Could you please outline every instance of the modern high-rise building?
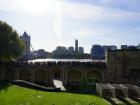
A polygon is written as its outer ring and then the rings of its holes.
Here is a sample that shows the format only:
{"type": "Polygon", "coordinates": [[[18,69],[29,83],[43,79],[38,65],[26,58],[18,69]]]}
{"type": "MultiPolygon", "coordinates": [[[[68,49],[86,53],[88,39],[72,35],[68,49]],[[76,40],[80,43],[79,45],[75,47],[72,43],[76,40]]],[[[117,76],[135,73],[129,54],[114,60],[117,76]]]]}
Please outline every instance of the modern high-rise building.
{"type": "Polygon", "coordinates": [[[28,35],[25,31],[22,36],[19,37],[24,41],[25,44],[24,55],[29,55],[30,53],[30,46],[31,44],[30,39],[30,35],[28,35]]]}
{"type": "Polygon", "coordinates": [[[71,45],[68,49],[68,53],[72,55],[74,55],[74,47],[72,46],[71,45]]]}
{"type": "Polygon", "coordinates": [[[75,53],[78,54],[78,40],[76,38],[75,43],[75,53]]]}
{"type": "Polygon", "coordinates": [[[102,46],[100,45],[93,45],[91,49],[91,55],[92,59],[104,59],[105,56],[105,52],[102,46]]]}
{"type": "Polygon", "coordinates": [[[83,47],[79,47],[79,54],[82,54],[80,55],[84,54],[84,48],[83,47]]]}

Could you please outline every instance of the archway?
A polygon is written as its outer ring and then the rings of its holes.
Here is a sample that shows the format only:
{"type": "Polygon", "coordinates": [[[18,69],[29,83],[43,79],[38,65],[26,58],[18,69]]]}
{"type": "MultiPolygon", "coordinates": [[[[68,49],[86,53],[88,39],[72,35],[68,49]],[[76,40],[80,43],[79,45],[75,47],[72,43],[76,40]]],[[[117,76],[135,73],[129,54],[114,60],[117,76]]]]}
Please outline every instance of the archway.
{"type": "Polygon", "coordinates": [[[101,82],[102,78],[102,74],[96,70],[92,70],[88,72],[86,76],[86,80],[87,84],[91,84],[92,85],[96,83],[97,82],[101,82]]]}
{"type": "Polygon", "coordinates": [[[73,86],[77,85],[81,85],[82,81],[82,73],[80,71],[76,70],[71,70],[73,71],[68,72],[67,76],[68,80],[68,84],[71,85],[75,85],[73,86]]]}
{"type": "Polygon", "coordinates": [[[39,83],[43,83],[46,82],[46,72],[43,70],[37,70],[35,73],[35,81],[39,83]]]}
{"type": "Polygon", "coordinates": [[[5,79],[6,81],[10,81],[15,80],[15,74],[14,70],[10,69],[6,69],[5,72],[5,79]]]}
{"type": "Polygon", "coordinates": [[[19,73],[19,78],[20,80],[31,81],[31,72],[30,74],[29,70],[23,69],[25,70],[21,70],[19,73]]]}
{"type": "Polygon", "coordinates": [[[53,79],[59,80],[63,80],[63,74],[62,70],[54,70],[52,76],[53,79]]]}

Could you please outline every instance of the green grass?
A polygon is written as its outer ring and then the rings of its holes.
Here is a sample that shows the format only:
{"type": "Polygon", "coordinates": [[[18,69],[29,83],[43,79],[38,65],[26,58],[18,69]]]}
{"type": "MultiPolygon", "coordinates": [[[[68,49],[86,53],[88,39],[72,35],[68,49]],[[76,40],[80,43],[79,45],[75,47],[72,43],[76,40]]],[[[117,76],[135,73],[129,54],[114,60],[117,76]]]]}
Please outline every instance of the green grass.
{"type": "Polygon", "coordinates": [[[94,95],[75,94],[70,93],[54,92],[48,92],[38,91],[31,89],[21,87],[14,85],[13,85],[6,88],[0,90],[0,105],[111,105],[111,104],[102,98],[98,97],[94,95]]]}
{"type": "MultiPolygon", "coordinates": [[[[10,85],[12,86],[8,86],[0,87],[0,105],[111,105],[111,104],[102,98],[99,97],[95,95],[91,95],[77,94],[71,93],[53,92],[47,92],[39,91],[22,87],[21,87],[14,85],[10,85]]],[[[138,104],[132,104],[135,105],[140,105],[140,103],[136,103],[138,104]]]]}

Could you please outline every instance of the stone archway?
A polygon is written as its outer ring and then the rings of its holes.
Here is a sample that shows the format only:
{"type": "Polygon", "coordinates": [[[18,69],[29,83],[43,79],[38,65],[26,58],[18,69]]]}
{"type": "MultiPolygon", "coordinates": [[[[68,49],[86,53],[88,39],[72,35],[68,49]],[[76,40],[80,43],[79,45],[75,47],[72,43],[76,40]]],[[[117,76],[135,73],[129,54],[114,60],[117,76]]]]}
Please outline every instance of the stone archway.
{"type": "Polygon", "coordinates": [[[71,70],[73,71],[69,71],[67,74],[67,80],[68,78],[67,82],[68,80],[68,85],[81,85],[82,83],[82,72],[81,72],[77,70],[71,70]]]}
{"type": "Polygon", "coordinates": [[[46,72],[44,70],[40,70],[40,69],[36,71],[35,74],[35,81],[41,83],[46,82],[46,72]]]}
{"type": "Polygon", "coordinates": [[[95,84],[97,82],[101,82],[102,78],[102,73],[98,72],[100,71],[94,70],[90,70],[92,71],[87,72],[86,77],[86,83],[89,84],[95,84]]]}
{"type": "Polygon", "coordinates": [[[63,71],[61,70],[54,70],[52,74],[52,78],[58,80],[63,80],[63,71]]]}
{"type": "Polygon", "coordinates": [[[31,74],[29,70],[25,69],[21,70],[20,70],[19,74],[19,78],[20,80],[31,81],[31,74]]]}
{"type": "Polygon", "coordinates": [[[6,69],[5,72],[5,79],[6,81],[10,81],[15,80],[15,71],[11,69],[6,69]]]}

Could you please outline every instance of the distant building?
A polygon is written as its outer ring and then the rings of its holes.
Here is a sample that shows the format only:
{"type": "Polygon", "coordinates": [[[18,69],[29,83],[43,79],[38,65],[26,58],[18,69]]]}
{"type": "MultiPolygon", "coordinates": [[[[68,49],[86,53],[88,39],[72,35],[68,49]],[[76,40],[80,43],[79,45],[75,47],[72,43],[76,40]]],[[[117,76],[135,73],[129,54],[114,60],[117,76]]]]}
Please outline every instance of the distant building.
{"type": "Polygon", "coordinates": [[[44,50],[45,49],[40,49],[38,50],[32,52],[32,53],[35,58],[47,58],[48,54],[49,53],[44,50]]]}
{"type": "Polygon", "coordinates": [[[68,50],[66,47],[62,46],[58,46],[52,53],[52,57],[57,58],[84,58],[84,48],[82,47],[78,47],[78,40],[75,40],[75,47],[72,46],[68,47],[68,50]]]}
{"type": "Polygon", "coordinates": [[[84,48],[83,47],[79,47],[79,54],[82,55],[84,54],[84,48]]]}
{"type": "Polygon", "coordinates": [[[126,45],[121,45],[121,49],[124,50],[124,49],[128,49],[128,46],[126,45]]]}
{"type": "Polygon", "coordinates": [[[126,45],[121,45],[121,50],[132,49],[138,49],[138,47],[134,45],[128,45],[130,46],[126,45]]]}
{"type": "Polygon", "coordinates": [[[78,54],[78,40],[76,38],[75,43],[75,54],[78,54]]]}
{"type": "Polygon", "coordinates": [[[117,46],[113,45],[104,45],[102,46],[105,51],[112,50],[117,50],[117,46]]]}
{"type": "Polygon", "coordinates": [[[104,59],[105,55],[105,52],[102,46],[100,45],[93,45],[91,49],[91,58],[94,59],[104,59]]]}
{"type": "Polygon", "coordinates": [[[67,48],[62,46],[58,46],[55,51],[62,52],[60,53],[65,53],[67,50],[67,48]]]}
{"type": "Polygon", "coordinates": [[[137,47],[137,49],[140,49],[140,44],[138,44],[137,47]]]}
{"type": "Polygon", "coordinates": [[[25,54],[30,54],[30,35],[28,35],[25,31],[22,36],[19,37],[24,41],[25,45],[25,54]]]}
{"type": "Polygon", "coordinates": [[[127,47],[129,48],[127,49],[137,49],[137,46],[131,45],[127,47]]]}
{"type": "Polygon", "coordinates": [[[74,48],[75,47],[71,46],[69,47],[68,48],[68,54],[73,55],[74,55],[74,48]]]}
{"type": "Polygon", "coordinates": [[[19,37],[24,41],[25,47],[23,54],[27,60],[28,59],[32,56],[30,56],[31,52],[30,50],[31,40],[30,35],[28,35],[25,31],[22,36],[19,37]]]}
{"type": "Polygon", "coordinates": [[[63,58],[67,56],[68,55],[68,51],[66,47],[60,46],[58,46],[53,52],[53,57],[59,58],[63,58]]]}

